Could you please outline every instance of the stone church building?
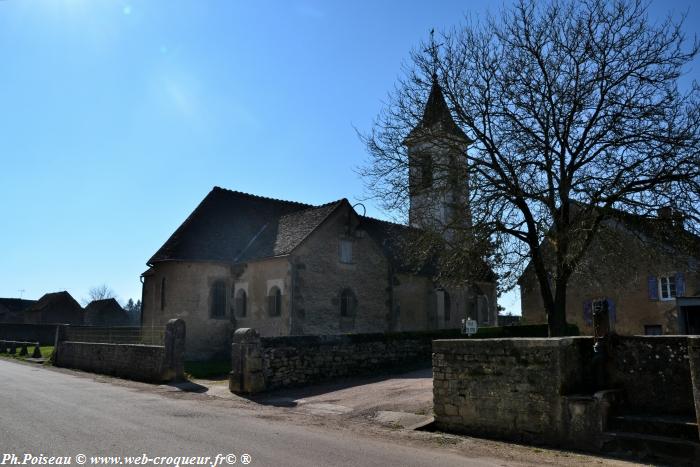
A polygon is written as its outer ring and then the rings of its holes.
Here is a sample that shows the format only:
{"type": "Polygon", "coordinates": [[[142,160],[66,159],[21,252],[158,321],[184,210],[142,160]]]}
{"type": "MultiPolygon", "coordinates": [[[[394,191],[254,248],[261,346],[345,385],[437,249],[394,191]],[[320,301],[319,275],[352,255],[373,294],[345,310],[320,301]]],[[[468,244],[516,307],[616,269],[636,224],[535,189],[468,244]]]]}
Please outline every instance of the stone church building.
{"type": "MultiPolygon", "coordinates": [[[[255,328],[262,336],[317,335],[425,330],[459,328],[463,319],[470,317],[483,325],[496,325],[496,284],[492,279],[457,288],[437,284],[429,273],[420,273],[403,266],[398,240],[410,229],[423,227],[425,222],[447,221],[451,199],[464,194],[440,189],[436,176],[434,183],[422,182],[420,190],[411,190],[411,227],[382,221],[361,215],[344,199],[317,206],[263,197],[215,187],[147,263],[149,268],[142,276],[142,326],[160,327],[170,318],[183,318],[187,325],[187,353],[189,359],[202,359],[228,351],[232,330],[242,327],[255,328]]],[[[410,169],[411,177],[428,177],[426,156],[438,161],[450,155],[418,134],[446,135],[462,144],[463,151],[470,141],[453,122],[438,85],[434,83],[422,120],[406,141],[410,155],[420,150],[422,165],[410,169]]]]}

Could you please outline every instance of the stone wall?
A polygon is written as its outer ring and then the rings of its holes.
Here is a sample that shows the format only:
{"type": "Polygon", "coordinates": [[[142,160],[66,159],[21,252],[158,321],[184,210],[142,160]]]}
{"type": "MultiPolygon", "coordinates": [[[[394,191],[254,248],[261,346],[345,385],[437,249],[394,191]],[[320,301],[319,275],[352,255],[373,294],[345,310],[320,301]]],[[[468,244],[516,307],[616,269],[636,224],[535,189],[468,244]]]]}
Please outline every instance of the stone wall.
{"type": "Polygon", "coordinates": [[[700,336],[694,336],[689,338],[688,348],[691,373],[693,384],[694,401],[696,413],[696,418],[698,425],[699,435],[700,437],[700,336]]]}
{"type": "Polygon", "coordinates": [[[231,392],[251,393],[284,387],[307,385],[353,375],[372,374],[383,371],[393,371],[430,365],[431,343],[434,338],[459,337],[459,331],[449,330],[438,332],[414,332],[379,334],[358,334],[315,336],[297,336],[261,338],[252,329],[238,329],[234,335],[232,350],[232,371],[230,383],[231,392]]]}
{"type": "Polygon", "coordinates": [[[700,414],[700,401],[694,400],[693,393],[699,394],[700,345],[694,339],[681,336],[654,336],[617,337],[610,342],[607,362],[601,367],[605,376],[594,381],[593,339],[589,337],[555,338],[470,339],[438,340],[433,343],[434,402],[435,420],[438,429],[495,438],[584,449],[595,449],[605,430],[610,410],[635,413],[686,414],[700,414]],[[689,353],[689,341],[694,343],[693,351],[689,353]]]}
{"type": "Polygon", "coordinates": [[[159,346],[135,344],[121,344],[67,341],[59,340],[58,347],[54,350],[53,359],[56,366],[76,369],[154,383],[184,378],[185,326],[183,320],[170,320],[167,324],[166,332],[163,346],[159,346]]]}
{"type": "Polygon", "coordinates": [[[592,347],[592,339],[583,337],[567,338],[526,338],[475,340],[467,339],[437,340],[433,343],[434,407],[436,426],[442,430],[520,441],[558,444],[567,436],[563,430],[552,429],[564,425],[566,415],[562,395],[573,393],[580,387],[587,385],[587,376],[583,359],[587,348],[592,347]]]}
{"type": "Polygon", "coordinates": [[[623,389],[625,394],[625,404],[630,411],[641,413],[686,414],[694,412],[694,406],[688,356],[688,338],[684,336],[632,336],[614,338],[611,349],[611,361],[609,366],[610,382],[611,387],[623,389]]]}

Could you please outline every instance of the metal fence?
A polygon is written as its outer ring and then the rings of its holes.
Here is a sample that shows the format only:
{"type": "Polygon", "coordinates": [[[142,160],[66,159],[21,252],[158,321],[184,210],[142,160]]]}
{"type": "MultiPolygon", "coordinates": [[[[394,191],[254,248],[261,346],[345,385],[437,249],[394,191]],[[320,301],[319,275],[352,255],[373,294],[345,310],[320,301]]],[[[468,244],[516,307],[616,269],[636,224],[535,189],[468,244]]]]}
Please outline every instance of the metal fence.
{"type": "Polygon", "coordinates": [[[65,331],[64,340],[77,342],[128,344],[163,345],[165,332],[165,326],[155,327],[105,327],[83,326],[66,326],[65,331]]]}

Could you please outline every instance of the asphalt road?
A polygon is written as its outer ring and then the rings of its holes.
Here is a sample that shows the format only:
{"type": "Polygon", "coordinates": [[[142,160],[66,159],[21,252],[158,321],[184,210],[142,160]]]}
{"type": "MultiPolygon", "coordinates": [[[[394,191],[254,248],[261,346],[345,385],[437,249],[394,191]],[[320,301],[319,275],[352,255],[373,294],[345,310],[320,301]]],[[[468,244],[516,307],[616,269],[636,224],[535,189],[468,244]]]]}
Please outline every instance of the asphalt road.
{"type": "Polygon", "coordinates": [[[259,417],[249,411],[209,404],[205,401],[168,398],[155,393],[97,381],[89,378],[0,359],[0,466],[3,454],[17,454],[21,460],[25,454],[72,457],[72,465],[76,465],[75,455],[80,454],[91,456],[187,456],[212,456],[231,453],[239,456],[236,465],[240,465],[240,454],[250,454],[254,466],[477,466],[504,465],[503,461],[467,458],[440,448],[415,448],[345,432],[302,427],[282,420],[272,420],[259,417]]]}

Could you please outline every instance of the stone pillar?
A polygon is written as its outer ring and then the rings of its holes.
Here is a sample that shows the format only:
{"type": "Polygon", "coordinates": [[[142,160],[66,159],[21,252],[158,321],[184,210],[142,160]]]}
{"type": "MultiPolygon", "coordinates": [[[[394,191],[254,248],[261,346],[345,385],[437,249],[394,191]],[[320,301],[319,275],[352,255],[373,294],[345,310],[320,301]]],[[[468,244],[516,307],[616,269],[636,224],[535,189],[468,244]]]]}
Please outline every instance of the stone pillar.
{"type": "Polygon", "coordinates": [[[34,350],[32,356],[32,358],[42,358],[42,356],[40,348],[40,343],[38,342],[37,341],[34,345],[34,350]]]}
{"type": "Polygon", "coordinates": [[[266,387],[264,377],[262,366],[262,351],[260,338],[256,330],[251,328],[240,328],[234,332],[231,355],[232,359],[232,369],[229,380],[229,388],[231,392],[241,394],[252,394],[264,391],[266,387]]]}
{"type": "Polygon", "coordinates": [[[698,435],[700,439],[700,336],[690,336],[688,339],[688,353],[695,405],[696,418],[698,423],[699,431],[698,435]]]}
{"type": "Polygon", "coordinates": [[[22,356],[27,356],[28,354],[28,349],[27,351],[28,343],[24,342],[23,341],[20,345],[20,351],[19,355],[22,356]]]}
{"type": "Polygon", "coordinates": [[[167,322],[164,337],[165,355],[163,373],[163,380],[180,380],[185,379],[184,372],[184,363],[185,345],[186,329],[185,322],[181,319],[172,319],[167,322]]]}
{"type": "Polygon", "coordinates": [[[60,367],[60,347],[61,343],[65,340],[66,332],[66,325],[57,325],[56,327],[54,344],[54,348],[53,352],[51,356],[51,362],[56,365],[60,367]]]}

